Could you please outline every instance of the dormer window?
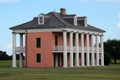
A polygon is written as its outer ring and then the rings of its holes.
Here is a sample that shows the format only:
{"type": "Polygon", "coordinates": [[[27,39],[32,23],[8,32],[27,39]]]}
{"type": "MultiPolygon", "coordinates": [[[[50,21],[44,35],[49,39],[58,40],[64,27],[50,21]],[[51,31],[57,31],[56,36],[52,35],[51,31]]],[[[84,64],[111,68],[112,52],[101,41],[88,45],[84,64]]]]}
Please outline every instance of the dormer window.
{"type": "Polygon", "coordinates": [[[75,16],[74,19],[74,25],[77,25],[77,16],[75,16]]]}
{"type": "Polygon", "coordinates": [[[44,23],[44,16],[40,14],[38,17],[38,23],[39,25],[43,25],[44,23]]]}
{"type": "Polygon", "coordinates": [[[79,17],[77,18],[77,22],[84,27],[87,27],[87,17],[85,16],[81,17],[79,17]]]}

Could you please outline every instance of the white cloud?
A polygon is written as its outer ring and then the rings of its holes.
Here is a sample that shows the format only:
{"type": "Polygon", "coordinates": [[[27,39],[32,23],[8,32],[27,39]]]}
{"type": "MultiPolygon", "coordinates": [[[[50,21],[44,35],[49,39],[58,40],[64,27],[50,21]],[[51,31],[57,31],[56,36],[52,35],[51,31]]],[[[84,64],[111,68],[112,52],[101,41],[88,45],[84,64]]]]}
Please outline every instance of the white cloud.
{"type": "Polygon", "coordinates": [[[120,20],[118,23],[118,27],[120,28],[120,20]]]}
{"type": "Polygon", "coordinates": [[[0,0],[0,3],[10,3],[15,2],[19,2],[21,0],[0,0]]]}
{"type": "Polygon", "coordinates": [[[120,20],[120,13],[118,13],[118,17],[120,20]]]}
{"type": "Polygon", "coordinates": [[[12,42],[10,45],[9,43],[6,47],[6,49],[12,49],[12,42]]]}
{"type": "Polygon", "coordinates": [[[119,21],[117,26],[120,28],[120,13],[118,13],[118,17],[119,21]]]}

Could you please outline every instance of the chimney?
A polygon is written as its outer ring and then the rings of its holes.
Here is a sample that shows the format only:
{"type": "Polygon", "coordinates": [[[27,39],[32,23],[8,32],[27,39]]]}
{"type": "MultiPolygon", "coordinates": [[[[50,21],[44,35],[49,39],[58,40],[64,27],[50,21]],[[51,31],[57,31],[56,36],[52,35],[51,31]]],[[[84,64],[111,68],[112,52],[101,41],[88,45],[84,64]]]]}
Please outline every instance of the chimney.
{"type": "Polygon", "coordinates": [[[63,16],[67,13],[66,12],[65,8],[60,8],[60,12],[61,16],[63,16]]]}

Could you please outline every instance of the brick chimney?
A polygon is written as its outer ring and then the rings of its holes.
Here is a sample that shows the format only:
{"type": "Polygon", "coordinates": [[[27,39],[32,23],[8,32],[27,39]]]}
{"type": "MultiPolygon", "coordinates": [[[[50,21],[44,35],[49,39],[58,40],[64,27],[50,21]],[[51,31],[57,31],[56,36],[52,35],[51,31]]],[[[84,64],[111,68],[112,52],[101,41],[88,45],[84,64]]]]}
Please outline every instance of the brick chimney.
{"type": "Polygon", "coordinates": [[[65,8],[60,8],[60,12],[61,16],[63,16],[67,13],[66,12],[65,8]]]}

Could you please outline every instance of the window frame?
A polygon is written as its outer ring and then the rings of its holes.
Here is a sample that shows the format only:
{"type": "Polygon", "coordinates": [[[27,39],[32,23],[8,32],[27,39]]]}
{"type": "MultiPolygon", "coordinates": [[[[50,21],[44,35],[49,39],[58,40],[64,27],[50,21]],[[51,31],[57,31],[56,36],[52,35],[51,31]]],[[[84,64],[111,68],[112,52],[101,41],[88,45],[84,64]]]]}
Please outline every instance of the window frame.
{"type": "Polygon", "coordinates": [[[39,25],[43,25],[44,23],[44,16],[40,14],[38,17],[38,23],[39,25]]]}

